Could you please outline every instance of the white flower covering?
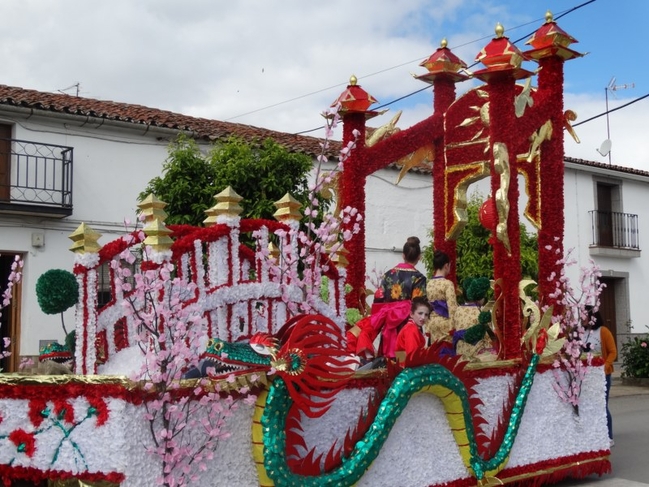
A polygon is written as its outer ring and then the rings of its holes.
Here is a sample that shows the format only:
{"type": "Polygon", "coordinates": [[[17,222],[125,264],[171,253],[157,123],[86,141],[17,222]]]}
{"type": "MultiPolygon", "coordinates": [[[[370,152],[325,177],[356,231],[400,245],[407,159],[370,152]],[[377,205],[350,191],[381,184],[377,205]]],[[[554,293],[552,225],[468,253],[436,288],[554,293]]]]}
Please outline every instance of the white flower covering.
{"type": "Polygon", "coordinates": [[[189,258],[189,254],[186,253],[181,255],[180,262],[180,266],[181,274],[186,280],[191,273],[190,271],[189,258]]]}
{"type": "MultiPolygon", "coordinates": [[[[265,282],[269,280],[269,262],[267,258],[261,258],[257,254],[256,258],[260,265],[260,275],[259,277],[262,282],[265,282]]],[[[259,231],[258,244],[257,242],[258,248],[264,249],[268,249],[269,243],[269,232],[267,227],[262,226],[259,231]]]]}
{"type": "Polygon", "coordinates": [[[112,356],[111,356],[107,362],[98,366],[98,374],[105,375],[125,376],[129,377],[141,370],[145,360],[145,356],[139,346],[132,346],[121,350],[112,356]]]}
{"type": "Polygon", "coordinates": [[[152,248],[154,247],[147,246],[145,254],[147,255],[148,260],[154,263],[159,265],[169,261],[171,261],[172,255],[172,250],[159,251],[152,248]]]}
{"type": "Polygon", "coordinates": [[[339,326],[340,331],[344,332],[346,320],[344,315],[341,316],[336,313],[335,308],[330,307],[330,305],[324,302],[318,297],[316,297],[313,304],[315,312],[323,315],[335,322],[339,326]]]}
{"type": "Polygon", "coordinates": [[[75,253],[74,260],[74,265],[80,265],[87,268],[91,268],[95,267],[99,265],[99,254],[94,252],[87,252],[85,253],[75,253]]]}
{"type": "Polygon", "coordinates": [[[86,295],[86,306],[87,320],[85,324],[86,340],[86,348],[84,357],[87,374],[95,374],[96,354],[97,320],[97,270],[94,268],[87,271],[86,286],[87,286],[86,295]]]}
{"type": "MultiPolygon", "coordinates": [[[[86,274],[76,274],[76,279],[78,284],[79,294],[79,298],[75,310],[75,329],[77,338],[82,336],[85,324],[83,311],[85,305],[81,304],[86,302],[86,274]]],[[[77,339],[75,342],[75,349],[74,353],[75,357],[75,372],[79,374],[83,373],[83,340],[77,339]]]]}
{"type": "Polygon", "coordinates": [[[203,260],[202,241],[198,240],[194,240],[194,262],[196,275],[192,277],[192,281],[196,284],[201,298],[205,293],[205,268],[203,264],[203,260]]]}
{"type": "Polygon", "coordinates": [[[234,285],[238,284],[241,280],[241,269],[239,253],[239,238],[240,234],[238,226],[236,228],[232,228],[230,232],[228,241],[230,246],[228,250],[229,250],[230,260],[230,271],[232,275],[232,284],[234,285]]]}
{"type": "MultiPolygon", "coordinates": [[[[18,452],[6,435],[19,427],[29,432],[34,430],[27,415],[27,401],[18,399],[0,399],[0,449],[0,464],[30,467],[45,471],[52,469],[70,472],[119,472],[125,474],[124,487],[151,485],[160,468],[156,458],[144,452],[143,447],[151,442],[147,423],[142,416],[144,409],[119,399],[108,398],[109,420],[98,428],[95,417],[86,420],[70,434],[79,451],[67,440],[61,442],[62,432],[56,427],[36,436],[36,452],[33,458],[18,452]],[[59,453],[55,461],[53,456],[60,443],[59,453]]],[[[583,385],[578,418],[571,406],[560,401],[552,387],[554,379],[551,371],[536,375],[510,459],[508,467],[524,466],[560,457],[608,449],[604,393],[605,389],[603,369],[590,367],[583,385]]],[[[414,487],[434,486],[468,477],[439,398],[429,394],[419,394],[412,398],[397,421],[378,457],[359,482],[358,486],[399,485],[414,487]]],[[[258,481],[252,454],[251,426],[253,407],[240,403],[240,409],[227,421],[226,428],[233,436],[221,442],[195,486],[258,486],[258,481]]],[[[328,412],[322,418],[302,420],[307,448],[315,447],[320,452],[326,452],[337,441],[341,441],[347,430],[355,426],[372,390],[368,388],[342,391],[328,412]]],[[[492,427],[500,413],[512,377],[500,376],[481,380],[476,389],[477,396],[484,402],[481,412],[492,427]]],[[[83,396],[70,401],[74,405],[75,421],[79,421],[87,414],[88,402],[83,396]]],[[[132,350],[127,349],[116,355],[124,369],[134,367],[136,358],[132,350]]],[[[116,360],[102,368],[103,373],[121,373],[116,360]]]]}
{"type": "Polygon", "coordinates": [[[228,280],[228,276],[231,271],[228,260],[228,237],[222,237],[214,242],[210,243],[209,252],[210,250],[209,259],[210,284],[212,287],[227,284],[228,280]]]}
{"type": "Polygon", "coordinates": [[[76,340],[75,353],[76,373],[94,374],[94,369],[96,361],[96,353],[95,342],[97,330],[97,313],[96,309],[97,299],[97,273],[96,269],[90,269],[84,274],[77,274],[76,277],[79,288],[79,299],[78,303],[85,303],[84,307],[77,304],[75,320],[76,340]],[[84,312],[87,313],[87,319],[84,323],[84,312]]]}

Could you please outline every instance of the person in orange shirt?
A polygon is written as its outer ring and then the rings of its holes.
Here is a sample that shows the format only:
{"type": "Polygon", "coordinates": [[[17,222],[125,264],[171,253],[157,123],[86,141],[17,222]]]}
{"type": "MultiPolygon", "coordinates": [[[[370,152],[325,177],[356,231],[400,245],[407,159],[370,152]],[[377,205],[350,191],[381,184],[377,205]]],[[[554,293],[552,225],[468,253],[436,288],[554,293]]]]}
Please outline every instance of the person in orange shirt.
{"type": "Polygon", "coordinates": [[[417,349],[425,347],[426,341],[423,332],[423,327],[429,317],[431,309],[429,302],[425,297],[418,296],[412,299],[410,315],[409,319],[399,332],[397,336],[396,344],[395,348],[396,352],[405,352],[406,356],[410,354],[417,349]]]}
{"type": "Polygon", "coordinates": [[[586,306],[587,316],[587,321],[584,325],[585,331],[582,339],[584,351],[600,355],[604,361],[604,367],[606,382],[606,399],[607,421],[608,433],[611,446],[615,445],[614,444],[612,429],[612,417],[608,406],[611,383],[611,376],[614,370],[613,364],[617,357],[617,351],[614,338],[612,334],[603,324],[603,319],[599,311],[594,311],[593,306],[586,306]]]}

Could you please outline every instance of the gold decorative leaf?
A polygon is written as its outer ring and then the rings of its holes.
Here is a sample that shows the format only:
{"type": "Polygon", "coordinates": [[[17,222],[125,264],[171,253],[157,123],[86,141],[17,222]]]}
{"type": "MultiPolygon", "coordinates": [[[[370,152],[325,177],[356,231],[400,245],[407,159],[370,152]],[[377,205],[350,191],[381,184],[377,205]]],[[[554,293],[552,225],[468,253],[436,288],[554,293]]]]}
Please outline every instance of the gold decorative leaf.
{"type": "Polygon", "coordinates": [[[476,117],[470,117],[462,121],[458,126],[459,127],[465,127],[470,125],[474,123],[481,118],[478,116],[474,116],[476,117]]]}

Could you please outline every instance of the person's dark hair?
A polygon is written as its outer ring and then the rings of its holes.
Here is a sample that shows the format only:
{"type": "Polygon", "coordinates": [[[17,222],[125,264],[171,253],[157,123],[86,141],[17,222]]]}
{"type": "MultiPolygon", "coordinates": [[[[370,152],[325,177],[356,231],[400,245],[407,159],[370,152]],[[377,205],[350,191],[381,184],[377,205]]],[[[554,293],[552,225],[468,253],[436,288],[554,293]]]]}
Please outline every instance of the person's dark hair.
{"type": "Polygon", "coordinates": [[[406,261],[410,263],[416,263],[419,258],[421,254],[420,241],[418,237],[414,236],[409,237],[403,247],[403,254],[406,261]]]}
{"type": "Polygon", "coordinates": [[[413,298],[412,297],[411,306],[411,312],[415,312],[419,306],[426,306],[428,309],[430,313],[431,309],[431,306],[427,298],[423,296],[417,296],[413,298]]]}
{"type": "Polygon", "coordinates": [[[585,307],[587,314],[587,327],[593,330],[597,330],[599,328],[603,325],[603,319],[599,310],[594,312],[594,308],[592,305],[588,305],[585,307]]]}
{"type": "Polygon", "coordinates": [[[446,264],[450,263],[450,259],[447,254],[440,250],[435,250],[433,257],[433,269],[436,270],[442,269],[446,264]]]}

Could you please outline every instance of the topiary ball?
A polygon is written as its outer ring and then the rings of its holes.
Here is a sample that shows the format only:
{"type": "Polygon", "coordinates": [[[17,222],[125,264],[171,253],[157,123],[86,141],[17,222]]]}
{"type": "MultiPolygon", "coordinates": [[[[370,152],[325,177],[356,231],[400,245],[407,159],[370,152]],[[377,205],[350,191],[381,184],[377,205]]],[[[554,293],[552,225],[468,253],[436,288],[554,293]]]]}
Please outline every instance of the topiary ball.
{"type": "Polygon", "coordinates": [[[79,295],[78,284],[74,275],[68,271],[57,269],[51,269],[40,276],[37,281],[36,286],[36,292],[39,306],[45,314],[57,314],[65,311],[77,303],[79,295]]]}

